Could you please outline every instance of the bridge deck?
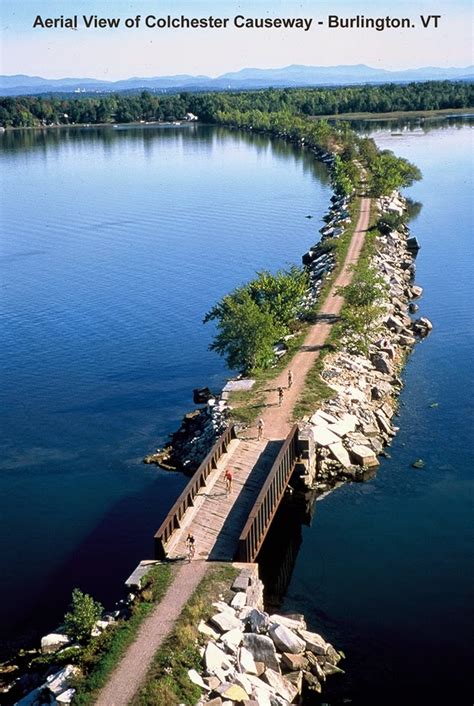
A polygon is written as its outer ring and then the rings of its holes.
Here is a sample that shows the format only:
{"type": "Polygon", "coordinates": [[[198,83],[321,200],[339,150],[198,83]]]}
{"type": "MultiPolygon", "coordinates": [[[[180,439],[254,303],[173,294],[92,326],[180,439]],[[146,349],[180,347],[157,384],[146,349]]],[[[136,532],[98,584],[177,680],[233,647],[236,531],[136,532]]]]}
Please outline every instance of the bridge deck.
{"type": "Polygon", "coordinates": [[[280,441],[248,439],[232,443],[228,453],[221,460],[218,467],[208,479],[206,486],[201,490],[196,498],[194,507],[188,510],[180,529],[175,532],[169,544],[167,553],[170,558],[177,558],[186,555],[185,539],[189,531],[194,535],[196,543],[196,558],[213,560],[232,561],[237,548],[239,537],[266,477],[282,445],[280,441]],[[231,494],[226,493],[224,476],[226,468],[231,468],[233,472],[233,485],[231,494]]]}

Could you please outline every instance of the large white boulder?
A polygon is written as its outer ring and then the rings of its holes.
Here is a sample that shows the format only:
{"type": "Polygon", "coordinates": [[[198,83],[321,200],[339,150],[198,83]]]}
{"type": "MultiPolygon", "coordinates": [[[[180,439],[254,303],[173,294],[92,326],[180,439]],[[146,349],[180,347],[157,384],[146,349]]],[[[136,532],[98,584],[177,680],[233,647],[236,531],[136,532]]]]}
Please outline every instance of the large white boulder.
{"type": "Polygon", "coordinates": [[[305,641],[294,632],[283,625],[274,625],[269,629],[269,634],[275,645],[280,651],[295,654],[302,653],[305,649],[305,641]]]}
{"type": "Polygon", "coordinates": [[[41,649],[42,653],[52,653],[64,648],[69,645],[72,641],[67,635],[60,633],[51,633],[41,638],[41,649]]]}

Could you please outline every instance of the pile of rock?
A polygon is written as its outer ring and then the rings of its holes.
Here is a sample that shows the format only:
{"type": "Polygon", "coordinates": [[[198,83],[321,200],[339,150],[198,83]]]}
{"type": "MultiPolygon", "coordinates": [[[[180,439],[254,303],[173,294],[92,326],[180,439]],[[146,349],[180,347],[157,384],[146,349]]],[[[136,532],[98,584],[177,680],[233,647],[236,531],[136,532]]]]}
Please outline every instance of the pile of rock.
{"type": "Polygon", "coordinates": [[[341,237],[351,220],[349,211],[350,197],[345,197],[335,195],[331,196],[331,206],[328,212],[323,218],[325,225],[320,230],[322,235],[320,241],[309,249],[302,257],[302,262],[307,268],[310,280],[309,290],[303,302],[304,309],[309,309],[316,303],[326,276],[334,269],[336,262],[334,253],[329,244],[329,239],[336,239],[341,237]]]}
{"type": "Polygon", "coordinates": [[[60,670],[49,675],[44,683],[29,693],[23,698],[16,702],[16,706],[44,706],[44,704],[69,704],[72,702],[75,692],[71,685],[74,681],[80,675],[81,671],[78,667],[71,665],[67,665],[60,670]]]}
{"type": "Polygon", "coordinates": [[[207,623],[201,622],[198,630],[210,639],[202,650],[203,668],[201,675],[195,669],[188,672],[190,679],[205,692],[197,705],[230,706],[240,703],[249,706],[285,706],[296,702],[305,687],[321,692],[322,684],[329,675],[343,672],[337,665],[342,656],[318,634],[308,631],[303,615],[290,616],[270,615],[262,610],[262,586],[253,568],[244,568],[232,586],[235,593],[229,603],[219,602],[213,604],[217,611],[207,623]]]}
{"type": "MultiPolygon", "coordinates": [[[[408,229],[401,225],[398,230],[379,235],[373,264],[387,285],[387,293],[383,314],[375,328],[377,332],[366,356],[343,350],[325,357],[322,377],[336,393],[309,420],[316,446],[317,462],[317,488],[323,491],[338,481],[347,478],[364,478],[368,469],[379,466],[378,456],[391,441],[397,430],[393,423],[397,395],[402,385],[398,375],[408,350],[422,337],[426,336],[432,328],[431,322],[424,317],[412,320],[408,313],[418,310],[414,300],[421,296],[423,289],[413,283],[415,268],[413,256],[407,248],[408,229]]],[[[379,200],[378,205],[380,213],[391,211],[403,213],[407,205],[398,192],[379,200]]]]}
{"type": "Polygon", "coordinates": [[[144,463],[157,465],[172,470],[182,470],[188,475],[192,475],[213,446],[216,440],[225,430],[227,426],[228,411],[227,402],[222,398],[211,397],[204,408],[198,409],[185,415],[178,430],[171,435],[170,443],[163,449],[159,449],[144,458],[144,463]]]}

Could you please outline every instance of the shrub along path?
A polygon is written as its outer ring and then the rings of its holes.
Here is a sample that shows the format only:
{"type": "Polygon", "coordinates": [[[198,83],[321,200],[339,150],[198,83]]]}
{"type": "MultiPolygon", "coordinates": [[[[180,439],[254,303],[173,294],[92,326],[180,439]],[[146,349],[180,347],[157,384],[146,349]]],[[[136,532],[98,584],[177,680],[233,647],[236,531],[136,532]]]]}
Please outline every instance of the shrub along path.
{"type": "Polygon", "coordinates": [[[360,206],[359,218],[342,268],[331,288],[322,306],[316,322],[310,329],[300,349],[294,356],[291,362],[272,383],[272,388],[267,392],[266,405],[261,415],[265,425],[264,430],[264,437],[270,440],[285,439],[289,432],[292,424],[292,413],[299,398],[304,390],[306,377],[318,358],[321,350],[328,339],[331,329],[343,305],[343,297],[337,293],[338,288],[350,284],[352,277],[351,266],[358,261],[364,242],[364,237],[369,225],[370,215],[370,198],[362,198],[360,206]],[[278,404],[278,387],[282,387],[284,392],[281,408],[278,404]],[[293,374],[293,384],[288,390],[288,372],[290,368],[293,374]]]}
{"type": "MultiPolygon", "coordinates": [[[[198,539],[197,554],[198,560],[183,565],[179,570],[163,599],[143,624],[135,641],[129,648],[96,701],[96,706],[124,706],[129,703],[137,692],[150,666],[155,653],[169,633],[184,606],[205,574],[208,564],[202,558],[213,557],[213,548],[218,545],[223,525],[227,526],[225,534],[229,531],[228,517],[249,476],[259,463],[238,464],[239,452],[251,456],[248,445],[255,445],[255,452],[258,458],[267,447],[273,446],[272,455],[276,457],[282,440],[287,436],[291,428],[293,408],[304,389],[306,376],[314,365],[329,335],[332,326],[343,305],[343,297],[337,294],[337,289],[350,283],[352,276],[351,265],[356,263],[361,252],[370,217],[370,198],[362,198],[358,220],[343,267],[331,288],[323,304],[316,323],[311,327],[301,348],[293,358],[291,362],[272,383],[272,388],[267,392],[266,406],[261,415],[265,423],[264,440],[251,439],[241,442],[230,455],[227,464],[238,470],[238,478],[234,476],[235,489],[227,495],[225,491],[223,475],[225,466],[221,467],[212,492],[207,487],[202,508],[197,515],[205,511],[205,505],[216,501],[226,511],[218,514],[212,509],[207,516],[216,518],[217,525],[205,533],[212,538],[209,547],[203,547],[203,539],[198,539]],[[284,390],[282,405],[278,405],[278,389],[280,385],[284,390]],[[288,390],[288,372],[291,367],[293,374],[293,384],[288,390]]],[[[193,517],[183,526],[183,533],[189,528],[194,534],[193,517]]],[[[271,458],[265,458],[266,466],[271,466],[271,458]]],[[[236,529],[237,539],[240,533],[239,525],[236,529]]],[[[178,542],[184,544],[184,536],[178,542]]],[[[230,541],[227,535],[226,547],[230,541]]],[[[196,530],[196,538],[200,533],[196,530]]],[[[235,549],[237,544],[233,538],[235,549]]]]}

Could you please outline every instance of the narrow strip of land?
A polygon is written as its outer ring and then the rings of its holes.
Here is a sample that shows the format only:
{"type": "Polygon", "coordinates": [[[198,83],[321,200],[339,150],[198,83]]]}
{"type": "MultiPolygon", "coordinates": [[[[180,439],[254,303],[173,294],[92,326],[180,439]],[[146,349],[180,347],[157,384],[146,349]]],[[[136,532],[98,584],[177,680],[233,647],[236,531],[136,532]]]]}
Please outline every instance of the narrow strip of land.
{"type": "Polygon", "coordinates": [[[182,610],[192,594],[204,576],[208,567],[207,563],[203,561],[196,561],[182,565],[162,600],[142,625],[136,639],[130,646],[95,702],[96,706],[127,706],[135,696],[149,669],[156,651],[171,631],[182,610]]]}
{"type": "Polygon", "coordinates": [[[273,382],[267,396],[267,405],[262,415],[265,425],[264,439],[251,438],[243,439],[233,447],[201,493],[195,508],[184,521],[174,543],[172,555],[185,555],[185,534],[190,530],[196,538],[196,561],[181,567],[164,598],[142,625],[135,641],[129,648],[96,701],[96,706],[126,706],[137,692],[151,664],[154,654],[171,630],[183,607],[205,574],[207,563],[203,559],[232,559],[242,529],[284,438],[288,435],[291,425],[291,417],[295,404],[303,390],[306,376],[316,360],[343,303],[343,297],[337,293],[339,287],[349,284],[352,277],[351,265],[356,263],[361,252],[370,217],[370,199],[362,198],[358,220],[345,261],[323,304],[317,323],[311,327],[301,348],[287,367],[273,382]],[[224,477],[225,468],[231,468],[234,476],[232,491],[226,492],[224,477]],[[277,390],[280,385],[284,390],[283,402],[279,407],[277,390]],[[289,390],[287,385],[290,366],[295,380],[289,390]]]}
{"type": "Polygon", "coordinates": [[[358,220],[344,263],[323,304],[316,323],[310,329],[301,348],[295,355],[290,363],[271,384],[271,390],[267,393],[266,406],[261,416],[264,421],[265,437],[269,439],[283,439],[290,433],[292,413],[297,401],[304,389],[306,376],[315,363],[323,346],[327,340],[332,326],[341,310],[343,303],[343,297],[337,293],[339,288],[348,285],[352,278],[351,266],[356,263],[360,255],[363,245],[370,218],[370,198],[362,198],[358,220]],[[282,387],[284,391],[281,408],[278,404],[278,387],[282,387]],[[293,385],[288,390],[288,372],[291,368],[293,375],[293,385]]]}

